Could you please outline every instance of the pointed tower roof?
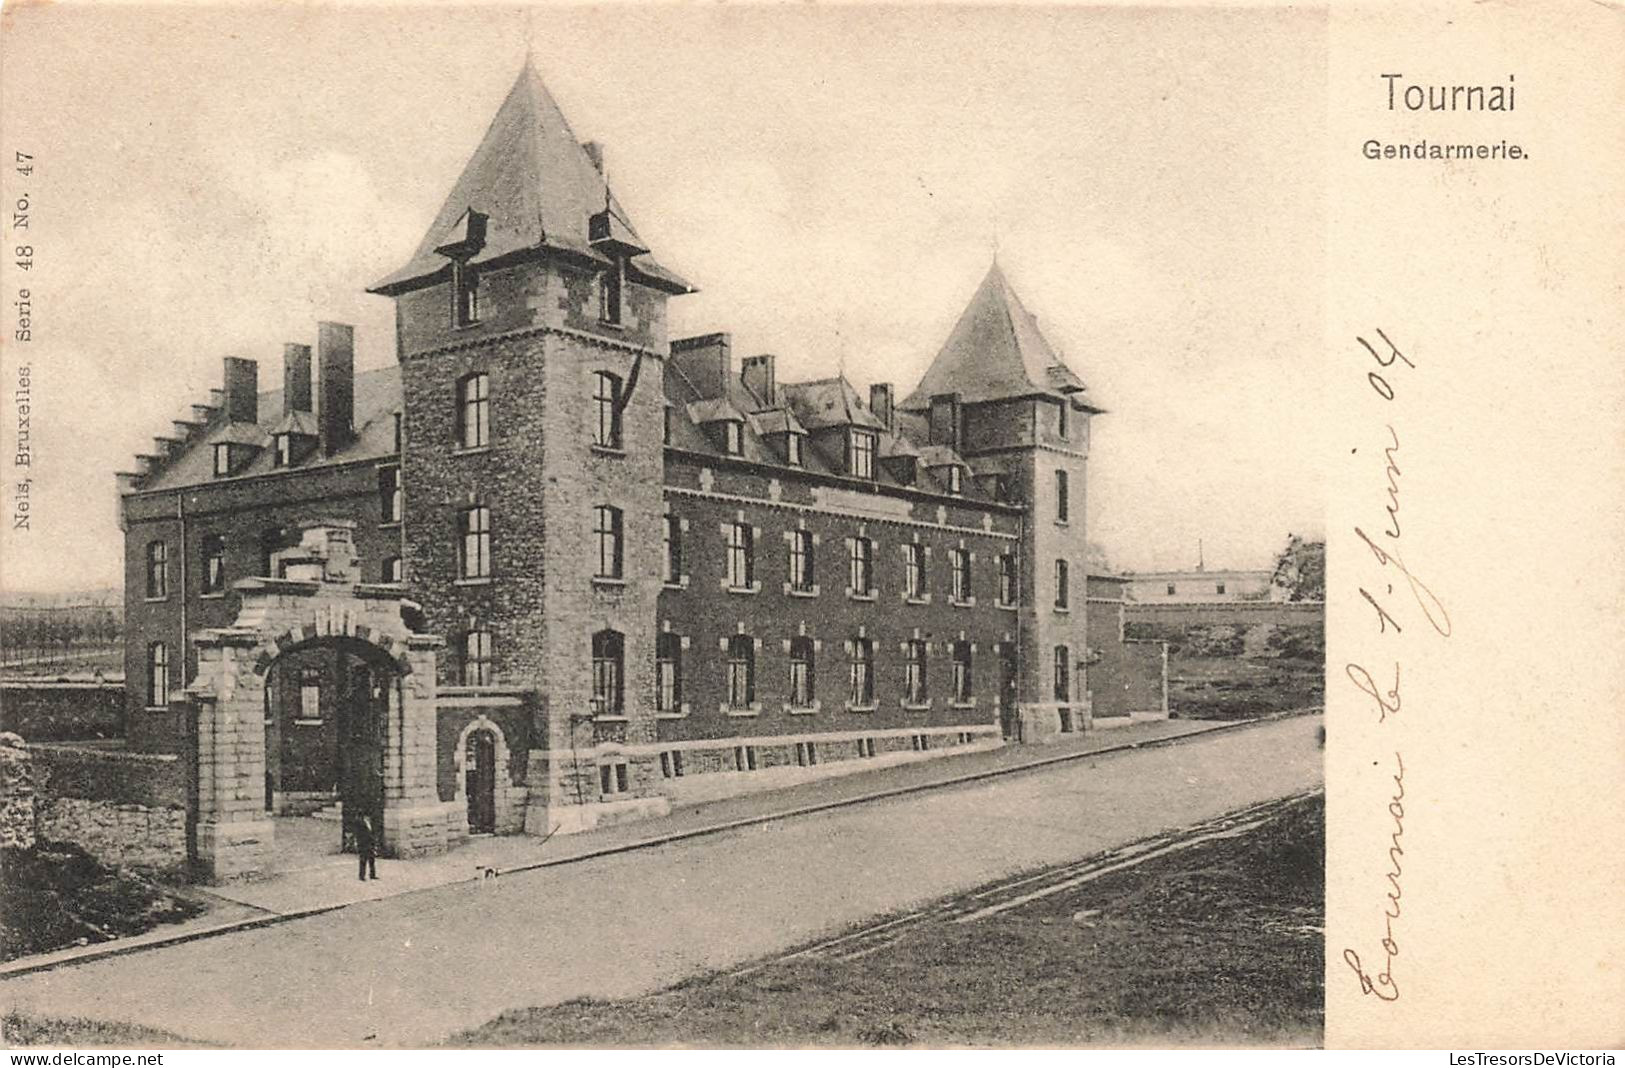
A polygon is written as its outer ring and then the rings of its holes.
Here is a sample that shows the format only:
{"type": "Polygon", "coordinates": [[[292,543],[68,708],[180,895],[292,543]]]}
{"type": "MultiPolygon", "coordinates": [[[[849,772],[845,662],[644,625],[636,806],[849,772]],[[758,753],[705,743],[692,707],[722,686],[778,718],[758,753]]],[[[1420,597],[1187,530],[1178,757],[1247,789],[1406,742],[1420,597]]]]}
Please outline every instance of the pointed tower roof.
{"type": "Polygon", "coordinates": [[[914,392],[898,407],[915,412],[929,409],[931,396],[957,392],[963,404],[1038,394],[1069,397],[1089,411],[1101,411],[1086,400],[1084,383],[1064,362],[1038,328],[1037,319],[1028,312],[995,261],[914,392]]]}
{"type": "Polygon", "coordinates": [[[389,295],[424,285],[448,267],[448,253],[464,254],[473,249],[468,261],[475,265],[546,248],[609,263],[598,247],[606,231],[620,248],[639,252],[628,260],[628,272],[638,280],[676,294],[693,291],[686,281],[654,262],[632,224],[608,188],[606,178],[575,134],[541,79],[529,58],[408,264],[376,284],[369,291],[389,295]],[[590,219],[600,215],[599,234],[590,234],[590,219]]]}

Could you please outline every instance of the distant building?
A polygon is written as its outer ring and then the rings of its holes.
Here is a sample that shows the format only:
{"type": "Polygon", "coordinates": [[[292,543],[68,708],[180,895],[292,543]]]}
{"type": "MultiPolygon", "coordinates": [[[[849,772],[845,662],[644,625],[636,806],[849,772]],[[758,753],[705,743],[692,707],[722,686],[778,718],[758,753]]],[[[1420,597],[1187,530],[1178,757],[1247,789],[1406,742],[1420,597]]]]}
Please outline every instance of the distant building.
{"type": "Polygon", "coordinates": [[[1129,600],[1142,603],[1210,603],[1283,601],[1287,599],[1287,591],[1274,585],[1272,570],[1228,570],[1199,567],[1191,570],[1126,573],[1129,600]]]}

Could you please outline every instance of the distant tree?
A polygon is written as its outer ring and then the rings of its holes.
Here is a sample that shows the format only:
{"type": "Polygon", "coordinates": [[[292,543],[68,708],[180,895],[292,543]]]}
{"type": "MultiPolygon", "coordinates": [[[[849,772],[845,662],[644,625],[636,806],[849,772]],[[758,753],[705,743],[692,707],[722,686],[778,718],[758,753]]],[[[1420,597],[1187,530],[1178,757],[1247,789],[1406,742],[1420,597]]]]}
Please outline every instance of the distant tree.
{"type": "Polygon", "coordinates": [[[1285,547],[1278,556],[1274,569],[1273,584],[1286,591],[1289,601],[1323,601],[1325,597],[1325,540],[1308,540],[1292,533],[1285,547]]]}

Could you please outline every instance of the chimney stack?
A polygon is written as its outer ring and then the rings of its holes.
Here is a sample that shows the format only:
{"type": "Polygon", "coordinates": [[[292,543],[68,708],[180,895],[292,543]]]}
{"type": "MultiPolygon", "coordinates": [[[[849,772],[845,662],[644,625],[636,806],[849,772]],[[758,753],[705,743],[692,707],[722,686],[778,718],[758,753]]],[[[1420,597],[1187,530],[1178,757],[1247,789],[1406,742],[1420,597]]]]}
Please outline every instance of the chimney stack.
{"type": "Polygon", "coordinates": [[[958,393],[934,395],[930,398],[928,416],[928,443],[932,445],[944,445],[956,449],[960,449],[960,402],[958,393]]]}
{"type": "Polygon", "coordinates": [[[604,171],[604,149],[602,143],[595,141],[582,142],[581,146],[597,171],[602,175],[604,171]]]}
{"type": "Polygon", "coordinates": [[[311,348],[307,345],[289,343],[284,346],[284,415],[300,412],[313,412],[312,397],[312,377],[311,348]]]}
{"type": "Polygon", "coordinates": [[[869,395],[869,409],[885,426],[889,430],[895,430],[894,417],[894,397],[892,384],[888,383],[871,384],[869,395]]]}
{"type": "Polygon", "coordinates": [[[743,360],[741,377],[743,384],[756,395],[762,403],[770,407],[777,407],[775,364],[775,357],[770,354],[751,356],[743,360]]]}
{"type": "Polygon", "coordinates": [[[669,364],[675,368],[700,392],[702,399],[713,399],[726,396],[727,382],[732,373],[731,336],[726,331],[671,341],[669,364]]]}
{"type": "Polygon", "coordinates": [[[258,420],[257,362],[237,357],[225,357],[224,362],[224,409],[228,423],[256,424],[258,420]]]}
{"type": "Polygon", "coordinates": [[[354,432],[354,330],[350,325],[321,321],[318,325],[318,346],[320,404],[318,418],[321,445],[324,455],[331,456],[351,440],[354,432]]]}

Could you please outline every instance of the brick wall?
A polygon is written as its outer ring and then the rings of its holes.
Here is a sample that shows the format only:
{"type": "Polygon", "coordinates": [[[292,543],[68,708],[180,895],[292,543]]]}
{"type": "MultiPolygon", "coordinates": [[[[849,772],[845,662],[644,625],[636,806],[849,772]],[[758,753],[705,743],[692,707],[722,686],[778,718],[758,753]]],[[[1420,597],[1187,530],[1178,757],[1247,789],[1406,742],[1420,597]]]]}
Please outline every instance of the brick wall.
{"type": "Polygon", "coordinates": [[[29,741],[68,741],[122,738],[125,734],[126,692],[122,681],[86,681],[0,680],[0,730],[14,732],[29,741]]]}

